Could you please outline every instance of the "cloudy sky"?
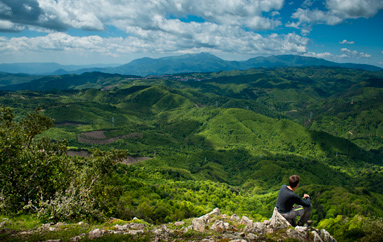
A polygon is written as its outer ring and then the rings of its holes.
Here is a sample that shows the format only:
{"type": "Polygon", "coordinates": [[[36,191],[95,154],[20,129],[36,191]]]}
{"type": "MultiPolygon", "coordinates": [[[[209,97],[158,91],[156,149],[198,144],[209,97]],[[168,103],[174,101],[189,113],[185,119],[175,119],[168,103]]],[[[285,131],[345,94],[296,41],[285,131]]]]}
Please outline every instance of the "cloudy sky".
{"type": "Polygon", "coordinates": [[[243,60],[253,57],[286,54],[293,54],[318,57],[337,62],[350,62],[371,64],[383,67],[383,0],[328,0],[324,1],[314,0],[218,0],[0,0],[0,63],[31,62],[54,62],[66,64],[125,63],[140,57],[158,57],[191,53],[208,52],[227,60],[243,60]]]}

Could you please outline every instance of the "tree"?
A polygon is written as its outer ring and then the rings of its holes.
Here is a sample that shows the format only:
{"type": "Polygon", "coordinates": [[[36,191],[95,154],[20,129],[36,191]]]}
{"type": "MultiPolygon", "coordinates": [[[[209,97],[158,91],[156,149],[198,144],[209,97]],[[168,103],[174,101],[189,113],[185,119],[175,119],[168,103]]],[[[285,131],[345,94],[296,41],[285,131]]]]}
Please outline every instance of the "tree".
{"type": "Polygon", "coordinates": [[[91,216],[100,217],[103,213],[102,209],[104,202],[99,200],[106,199],[101,195],[113,190],[105,190],[105,182],[112,173],[115,164],[126,156],[126,152],[122,151],[103,152],[95,149],[87,158],[71,157],[67,155],[67,141],[53,141],[48,138],[35,138],[39,134],[53,126],[54,120],[43,115],[41,110],[37,109],[19,122],[14,122],[14,116],[11,109],[4,107],[0,107],[0,185],[1,189],[0,194],[1,208],[8,212],[17,212],[23,209],[29,209],[37,211],[40,215],[48,220],[61,220],[80,219],[91,216]]]}
{"type": "Polygon", "coordinates": [[[32,199],[36,199],[36,195],[38,194],[47,196],[62,186],[64,181],[59,181],[60,177],[56,180],[51,180],[52,176],[63,168],[63,159],[66,152],[66,141],[52,142],[46,138],[35,141],[35,136],[53,126],[53,120],[43,115],[40,110],[36,110],[28,115],[19,122],[15,122],[12,110],[1,106],[0,111],[0,184],[4,198],[4,202],[8,210],[16,211],[22,208],[32,199]]]}

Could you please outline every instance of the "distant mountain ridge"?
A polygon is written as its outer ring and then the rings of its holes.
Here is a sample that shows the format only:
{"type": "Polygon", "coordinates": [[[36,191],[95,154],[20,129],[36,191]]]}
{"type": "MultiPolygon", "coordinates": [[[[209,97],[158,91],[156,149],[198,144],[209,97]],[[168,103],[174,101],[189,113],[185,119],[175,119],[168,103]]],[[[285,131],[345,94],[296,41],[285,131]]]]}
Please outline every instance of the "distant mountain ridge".
{"type": "Polygon", "coordinates": [[[283,55],[263,57],[257,57],[249,59],[245,61],[227,61],[208,53],[201,53],[197,54],[190,54],[175,56],[165,57],[154,59],[147,57],[134,60],[124,65],[107,67],[103,66],[88,66],[84,68],[84,66],[65,66],[54,63],[30,63],[8,64],[0,64],[0,71],[11,73],[42,74],[60,75],[67,74],[81,74],[87,72],[100,72],[125,75],[137,75],[141,76],[199,72],[211,72],[237,70],[244,70],[254,68],[303,67],[301,66],[320,66],[341,67],[355,69],[359,69],[371,71],[379,71],[383,69],[373,65],[349,63],[337,63],[313,57],[309,57],[294,55],[283,55]]]}

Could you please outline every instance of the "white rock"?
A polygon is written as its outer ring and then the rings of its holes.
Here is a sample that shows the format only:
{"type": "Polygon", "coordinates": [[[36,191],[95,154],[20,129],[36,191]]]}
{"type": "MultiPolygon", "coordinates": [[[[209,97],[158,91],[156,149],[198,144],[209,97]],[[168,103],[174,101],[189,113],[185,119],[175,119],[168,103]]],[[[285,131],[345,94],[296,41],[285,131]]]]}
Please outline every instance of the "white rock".
{"type": "Polygon", "coordinates": [[[91,231],[90,231],[88,235],[89,240],[90,239],[93,239],[101,237],[105,232],[105,230],[95,229],[91,231]]]}
{"type": "Polygon", "coordinates": [[[239,221],[240,219],[238,215],[234,214],[230,217],[231,222],[232,221],[239,221]]]}
{"type": "Polygon", "coordinates": [[[240,222],[240,224],[243,224],[248,226],[251,227],[253,226],[253,221],[248,218],[249,217],[243,216],[242,217],[242,218],[240,222]]]}
{"type": "Polygon", "coordinates": [[[322,238],[323,242],[336,242],[336,241],[330,234],[330,233],[323,229],[321,229],[320,232],[320,237],[322,238]]]}
{"type": "Polygon", "coordinates": [[[289,227],[290,226],[291,226],[289,222],[278,212],[277,208],[274,208],[273,214],[269,221],[270,226],[275,229],[279,230],[280,229],[284,229],[289,227]]]}
{"type": "Polygon", "coordinates": [[[317,242],[323,242],[322,237],[321,239],[320,235],[315,231],[310,232],[314,235],[314,240],[312,241],[317,242]]]}
{"type": "Polygon", "coordinates": [[[179,222],[175,222],[174,225],[177,226],[181,226],[185,224],[185,222],[183,221],[177,221],[179,222]]]}
{"type": "Polygon", "coordinates": [[[143,230],[129,230],[128,233],[132,235],[141,234],[145,233],[144,232],[143,230]]]}
{"type": "Polygon", "coordinates": [[[221,233],[226,231],[225,223],[221,220],[216,220],[218,221],[215,221],[213,225],[209,228],[212,230],[214,230],[221,233]]]}

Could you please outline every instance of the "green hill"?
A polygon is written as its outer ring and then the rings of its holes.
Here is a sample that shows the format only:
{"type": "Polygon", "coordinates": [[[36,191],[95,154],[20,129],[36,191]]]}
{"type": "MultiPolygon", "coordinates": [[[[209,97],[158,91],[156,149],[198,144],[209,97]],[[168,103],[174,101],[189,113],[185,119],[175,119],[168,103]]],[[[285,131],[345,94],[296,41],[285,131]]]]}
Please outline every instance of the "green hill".
{"type": "MultiPolygon", "coordinates": [[[[70,90],[1,92],[0,103],[13,109],[16,121],[21,120],[26,114],[38,107],[42,108],[44,115],[54,119],[56,125],[37,137],[47,136],[54,141],[66,139],[71,150],[99,150],[124,149],[137,160],[147,160],[133,165],[117,164],[107,185],[100,184],[94,209],[101,211],[105,216],[131,219],[136,216],[152,223],[162,223],[201,215],[217,207],[229,214],[235,213],[248,216],[260,221],[271,216],[278,190],[291,174],[300,174],[303,183],[297,193],[309,193],[313,198],[313,217],[315,225],[325,228],[335,235],[338,240],[351,241],[364,236],[365,231],[362,227],[374,216],[383,217],[382,162],[380,127],[381,123],[382,91],[380,84],[382,73],[334,68],[306,68],[259,69],[213,73],[197,73],[144,79],[97,73],[57,76],[57,80],[63,80],[62,88],[70,86],[70,90]],[[197,81],[178,81],[186,77],[197,81]],[[110,195],[107,200],[103,193],[110,195]],[[96,88],[83,88],[88,85],[96,88]]],[[[86,164],[77,159],[75,165],[86,164]]]]}

